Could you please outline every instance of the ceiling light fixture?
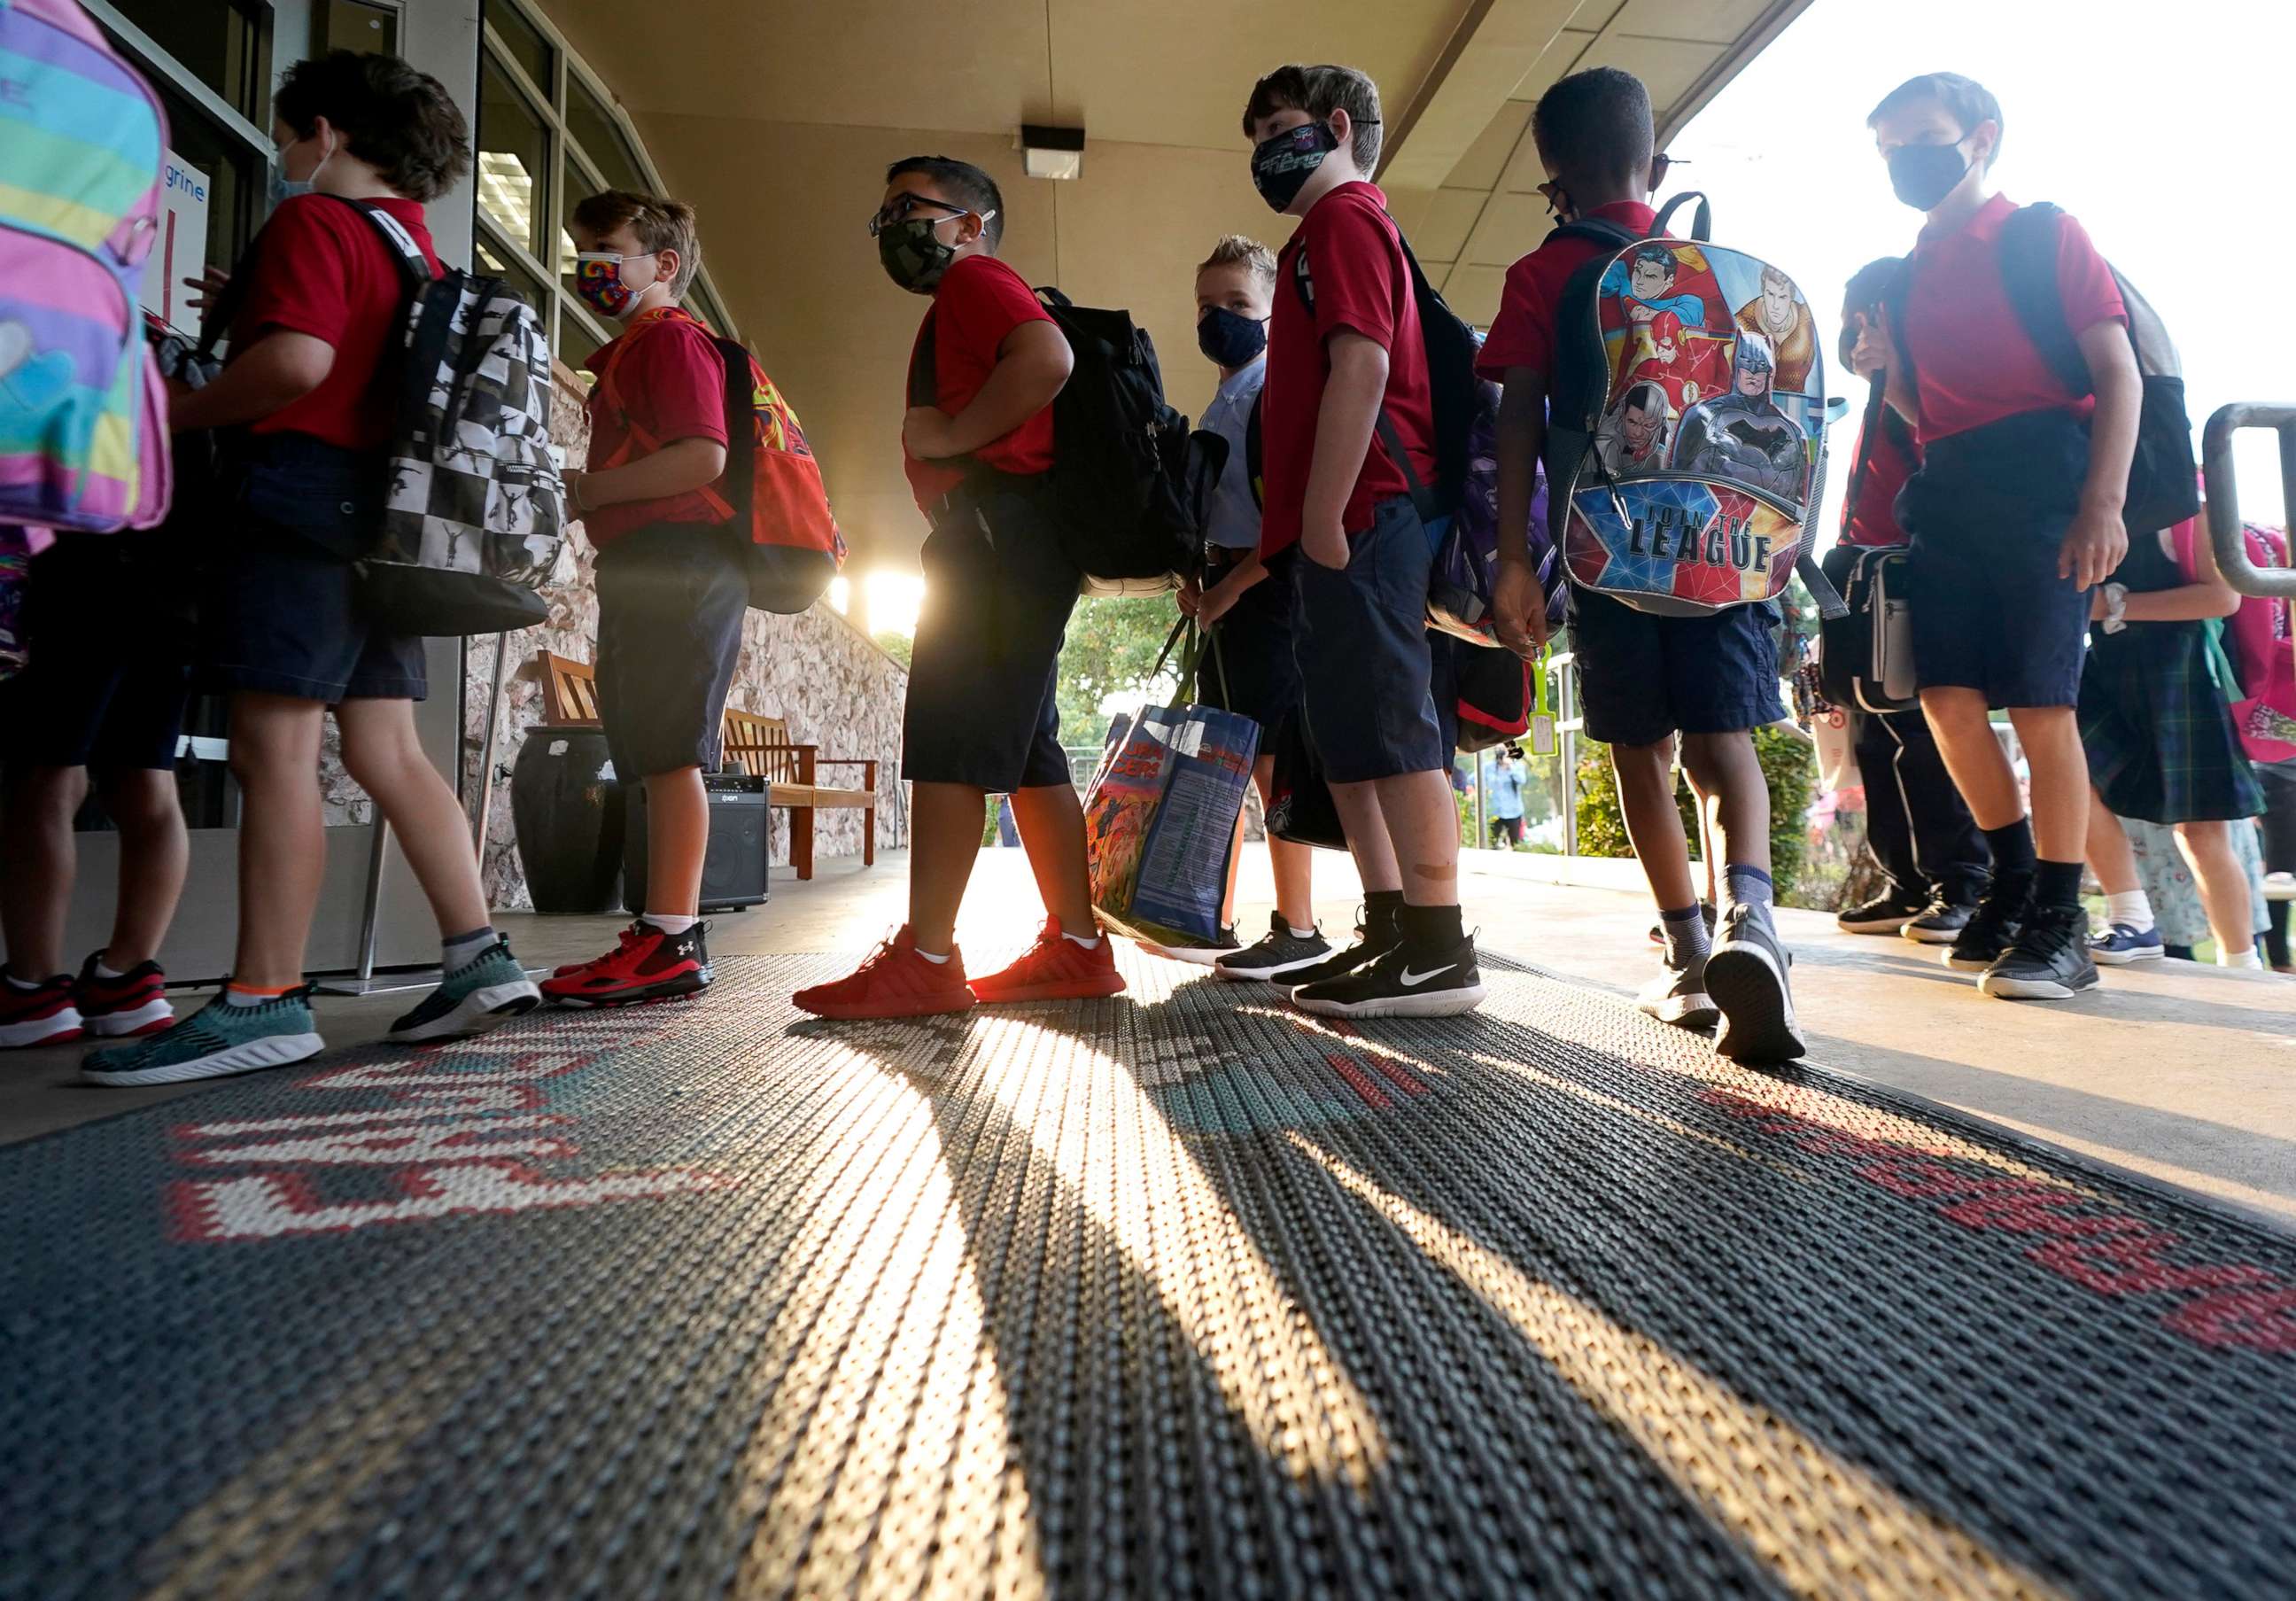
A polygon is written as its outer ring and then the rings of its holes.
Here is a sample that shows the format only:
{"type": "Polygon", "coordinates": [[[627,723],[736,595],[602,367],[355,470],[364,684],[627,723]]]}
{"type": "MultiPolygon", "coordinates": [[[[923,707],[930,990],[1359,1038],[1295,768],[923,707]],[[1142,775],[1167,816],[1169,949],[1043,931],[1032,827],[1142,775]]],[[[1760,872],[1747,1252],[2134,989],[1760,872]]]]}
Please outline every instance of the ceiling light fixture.
{"type": "Polygon", "coordinates": [[[1084,129],[1023,124],[1020,140],[1024,154],[1024,170],[1029,177],[1070,181],[1080,177],[1086,135],[1084,129]]]}

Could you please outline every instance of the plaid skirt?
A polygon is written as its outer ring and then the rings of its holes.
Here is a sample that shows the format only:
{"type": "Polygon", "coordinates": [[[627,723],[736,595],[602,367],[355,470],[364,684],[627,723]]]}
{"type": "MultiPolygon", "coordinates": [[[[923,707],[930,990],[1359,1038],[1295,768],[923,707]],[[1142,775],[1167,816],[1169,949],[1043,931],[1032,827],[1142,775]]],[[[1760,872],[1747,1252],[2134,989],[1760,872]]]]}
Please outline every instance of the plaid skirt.
{"type": "Polygon", "coordinates": [[[2093,631],[2082,673],[2078,716],[2092,781],[2114,815],[2161,824],[2250,818],[2264,810],[2262,790],[2239,740],[2225,692],[2213,681],[2202,624],[2136,623],[2114,636],[2093,631]]]}

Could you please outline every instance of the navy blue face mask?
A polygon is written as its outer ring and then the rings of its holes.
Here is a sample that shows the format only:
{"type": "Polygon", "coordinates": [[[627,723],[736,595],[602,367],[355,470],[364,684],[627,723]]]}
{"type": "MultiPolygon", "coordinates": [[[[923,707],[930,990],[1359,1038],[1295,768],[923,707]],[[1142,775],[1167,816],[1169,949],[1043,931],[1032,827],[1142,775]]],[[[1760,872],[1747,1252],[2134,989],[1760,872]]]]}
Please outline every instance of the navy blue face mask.
{"type": "Polygon", "coordinates": [[[1210,307],[1199,317],[1198,341],[1202,354],[1224,369],[1242,368],[1262,353],[1267,345],[1267,329],[1264,321],[1249,318],[1219,307],[1210,307]]]}
{"type": "Polygon", "coordinates": [[[1308,122],[1274,135],[1256,146],[1250,160],[1254,186],[1272,209],[1283,213],[1327,155],[1339,146],[1339,138],[1326,121],[1308,122]]]}

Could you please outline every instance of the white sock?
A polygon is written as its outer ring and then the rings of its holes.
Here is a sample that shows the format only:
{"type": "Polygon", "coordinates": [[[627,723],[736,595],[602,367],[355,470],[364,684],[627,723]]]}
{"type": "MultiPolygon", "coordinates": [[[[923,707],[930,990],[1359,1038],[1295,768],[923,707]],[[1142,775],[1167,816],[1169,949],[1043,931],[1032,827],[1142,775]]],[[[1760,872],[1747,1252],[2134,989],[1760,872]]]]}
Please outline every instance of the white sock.
{"type": "Polygon", "coordinates": [[[1097,934],[1090,938],[1082,938],[1068,932],[1064,930],[1062,937],[1082,948],[1089,950],[1097,948],[1101,943],[1101,938],[1097,934]]]}
{"type": "Polygon", "coordinates": [[[928,952],[920,948],[913,946],[914,954],[930,963],[937,965],[945,965],[951,959],[948,953],[936,954],[928,952]]]}
{"type": "Polygon", "coordinates": [[[490,925],[468,933],[441,940],[441,965],[443,973],[450,975],[460,971],[491,948],[497,938],[496,931],[490,925]]]}
{"type": "Polygon", "coordinates": [[[2146,894],[2142,889],[2107,895],[2107,923],[2112,925],[2126,925],[2141,932],[2151,931],[2155,925],[2155,915],[2146,894]]]}
{"type": "Polygon", "coordinates": [[[2219,948],[2217,956],[2218,965],[2223,968],[2244,970],[2261,970],[2263,964],[2259,954],[2252,943],[2248,948],[2236,952],[2227,952],[2219,948]]]}
{"type": "Polygon", "coordinates": [[[1305,940],[1316,937],[1319,930],[1311,924],[1308,929],[1286,924],[1288,931],[1295,939],[1305,940]]]}
{"type": "Polygon", "coordinates": [[[4,975],[11,989],[21,993],[29,993],[43,988],[42,983],[20,980],[11,973],[4,975]]]}
{"type": "Polygon", "coordinates": [[[642,921],[665,934],[674,936],[688,931],[699,921],[698,916],[659,914],[649,911],[642,915],[642,921]]]}
{"type": "Polygon", "coordinates": [[[104,980],[116,981],[127,976],[125,971],[113,969],[102,956],[98,956],[94,969],[95,975],[104,980]]]}

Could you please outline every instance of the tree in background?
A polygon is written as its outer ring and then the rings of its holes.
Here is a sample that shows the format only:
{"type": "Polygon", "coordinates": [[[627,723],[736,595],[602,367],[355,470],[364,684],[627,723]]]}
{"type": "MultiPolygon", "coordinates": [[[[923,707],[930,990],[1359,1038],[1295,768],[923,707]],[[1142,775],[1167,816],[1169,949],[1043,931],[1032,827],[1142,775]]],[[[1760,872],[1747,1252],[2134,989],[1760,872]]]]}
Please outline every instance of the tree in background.
{"type": "Polygon", "coordinates": [[[1171,596],[1162,595],[1080,599],[1072,615],[1063,640],[1057,685],[1057,702],[1062,722],[1062,742],[1068,746],[1099,746],[1110,719],[1101,708],[1107,697],[1145,697],[1151,687],[1150,673],[1178,614],[1171,596]]]}

